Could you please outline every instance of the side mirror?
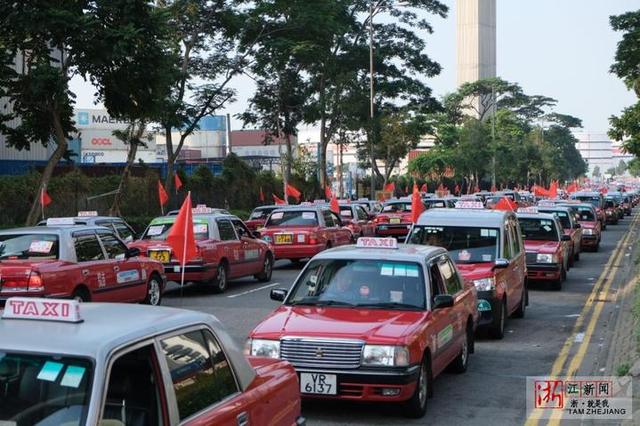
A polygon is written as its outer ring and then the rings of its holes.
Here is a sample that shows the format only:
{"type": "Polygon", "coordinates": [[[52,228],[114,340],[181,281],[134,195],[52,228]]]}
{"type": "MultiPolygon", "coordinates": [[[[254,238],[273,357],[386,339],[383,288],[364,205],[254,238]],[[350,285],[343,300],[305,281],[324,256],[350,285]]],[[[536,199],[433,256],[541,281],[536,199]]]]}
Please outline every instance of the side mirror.
{"type": "Polygon", "coordinates": [[[572,241],[571,237],[568,235],[562,235],[561,240],[562,241],[572,241]]]}
{"type": "Polygon", "coordinates": [[[270,293],[270,299],[276,301],[283,302],[285,299],[288,293],[289,292],[285,289],[277,288],[279,289],[272,289],[270,293]]]}
{"type": "Polygon", "coordinates": [[[577,223],[575,224],[574,225],[574,229],[580,229],[581,227],[582,226],[578,223],[577,223]]]}
{"type": "Polygon", "coordinates": [[[503,269],[508,268],[510,264],[509,260],[503,258],[499,258],[498,260],[497,258],[494,264],[494,269],[503,269]]]}
{"type": "Polygon", "coordinates": [[[440,295],[438,295],[434,297],[433,304],[433,309],[440,309],[444,308],[453,307],[454,303],[454,299],[452,295],[444,294],[440,295]]]}
{"type": "Polygon", "coordinates": [[[125,253],[125,258],[127,259],[136,257],[140,256],[141,252],[139,248],[128,248],[126,252],[125,253]]]}

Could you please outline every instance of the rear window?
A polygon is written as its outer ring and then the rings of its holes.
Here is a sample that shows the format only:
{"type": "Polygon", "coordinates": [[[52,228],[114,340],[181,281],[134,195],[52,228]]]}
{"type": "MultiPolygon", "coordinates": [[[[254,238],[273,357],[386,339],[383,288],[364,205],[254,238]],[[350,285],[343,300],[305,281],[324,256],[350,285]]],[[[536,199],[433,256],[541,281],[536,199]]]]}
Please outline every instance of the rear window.
{"type": "Polygon", "coordinates": [[[410,212],[411,210],[411,204],[412,203],[409,202],[405,203],[393,203],[385,205],[384,206],[382,210],[383,213],[405,212],[410,212]]]}
{"type": "Polygon", "coordinates": [[[542,210],[538,210],[542,213],[547,213],[552,214],[558,217],[563,228],[564,229],[569,229],[572,227],[570,218],[568,213],[564,211],[558,211],[552,210],[548,211],[542,210]]]}
{"type": "Polygon", "coordinates": [[[59,243],[58,236],[54,234],[14,234],[10,235],[0,235],[0,259],[58,259],[59,255],[59,243]]]}
{"type": "Polygon", "coordinates": [[[409,238],[410,243],[415,244],[437,246],[443,247],[449,251],[452,259],[457,263],[473,263],[492,262],[496,260],[498,251],[498,240],[500,233],[498,229],[494,228],[469,227],[461,226],[415,226],[412,233],[409,238]]]}
{"type": "Polygon", "coordinates": [[[318,226],[318,219],[315,211],[274,211],[269,217],[265,225],[266,227],[273,226],[318,226]]]}
{"type": "Polygon", "coordinates": [[[261,219],[265,219],[272,211],[276,209],[277,208],[259,208],[254,210],[251,214],[249,218],[249,220],[261,219]]]}
{"type": "Polygon", "coordinates": [[[591,209],[583,208],[578,208],[578,213],[580,222],[581,221],[595,221],[596,219],[594,214],[592,210],[591,209]]]}
{"type": "Polygon", "coordinates": [[[553,220],[546,219],[524,218],[520,218],[518,219],[523,236],[523,239],[527,240],[544,241],[558,241],[558,231],[553,220]]]}
{"type": "MultiPolygon", "coordinates": [[[[165,241],[168,235],[169,231],[173,227],[173,222],[152,222],[145,231],[141,239],[148,240],[165,241]]],[[[195,240],[203,240],[208,239],[209,231],[207,222],[194,221],[193,228],[194,236],[195,240]]]]}

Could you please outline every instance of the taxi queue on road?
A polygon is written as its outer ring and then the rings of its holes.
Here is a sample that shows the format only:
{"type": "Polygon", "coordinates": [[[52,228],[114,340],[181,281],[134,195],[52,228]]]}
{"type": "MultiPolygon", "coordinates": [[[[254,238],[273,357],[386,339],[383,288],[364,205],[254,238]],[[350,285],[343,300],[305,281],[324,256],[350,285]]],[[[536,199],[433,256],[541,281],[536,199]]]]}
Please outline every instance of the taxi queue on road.
{"type": "Polygon", "coordinates": [[[14,425],[95,424],[112,426],[158,424],[303,424],[301,397],[401,403],[405,416],[424,417],[435,377],[446,371],[465,373],[479,331],[501,340],[508,318],[522,318],[530,301],[529,287],[543,281],[558,291],[583,250],[597,251],[605,226],[615,224],[639,202],[638,192],[616,190],[605,194],[585,190],[554,200],[538,200],[527,192],[480,193],[456,198],[422,194],[424,211],[414,222],[411,198],[386,200],[383,204],[366,200],[340,202],[336,209],[321,201],[294,206],[264,206],[256,208],[246,223],[224,210],[198,206],[192,210],[197,256],[182,267],[166,238],[176,219],[176,212],[154,219],[137,241],[126,222],[84,211],[74,218],[52,218],[33,227],[0,231],[0,304],[4,306],[0,327],[0,423],[14,425]],[[259,281],[269,282],[277,259],[308,260],[291,288],[273,288],[270,298],[282,303],[249,334],[243,356],[212,315],[158,306],[167,282],[183,278],[213,292],[225,292],[233,279],[252,275],[259,281]],[[148,306],[103,302],[141,302],[148,306]]]}

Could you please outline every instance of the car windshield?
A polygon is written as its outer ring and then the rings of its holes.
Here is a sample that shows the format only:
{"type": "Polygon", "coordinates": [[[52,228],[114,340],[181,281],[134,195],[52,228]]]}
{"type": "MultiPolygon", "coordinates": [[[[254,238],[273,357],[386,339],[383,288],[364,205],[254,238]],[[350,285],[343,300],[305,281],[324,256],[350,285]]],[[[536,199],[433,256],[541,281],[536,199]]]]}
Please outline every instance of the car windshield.
{"type": "MultiPolygon", "coordinates": [[[[172,227],[174,222],[172,221],[163,220],[156,222],[152,222],[143,234],[142,239],[146,240],[165,241],[168,235],[169,231],[172,227]]],[[[193,231],[195,240],[203,240],[208,239],[209,234],[208,225],[207,223],[200,220],[194,220],[193,231]]]]}
{"type": "Polygon", "coordinates": [[[592,204],[595,208],[600,206],[600,199],[599,197],[587,196],[575,196],[571,198],[581,201],[582,202],[583,202],[592,204]]]}
{"type": "Polygon", "coordinates": [[[0,351],[0,424],[10,426],[28,426],[32,425],[47,426],[70,425],[85,425],[90,399],[91,383],[93,375],[92,363],[87,360],[68,357],[36,355],[0,351]]]}
{"type": "Polygon", "coordinates": [[[605,203],[605,207],[608,208],[614,208],[615,206],[615,202],[612,200],[606,200],[605,203]]]}
{"type": "Polygon", "coordinates": [[[54,234],[12,234],[8,235],[0,235],[0,259],[58,259],[59,255],[59,243],[58,236],[54,234]]]}
{"type": "Polygon", "coordinates": [[[318,219],[315,211],[274,211],[269,217],[265,225],[266,227],[283,226],[318,226],[318,219]]]}
{"type": "Polygon", "coordinates": [[[591,209],[584,207],[579,207],[577,208],[578,212],[578,216],[580,221],[596,221],[596,218],[594,213],[591,209]]]}
{"type": "Polygon", "coordinates": [[[347,218],[352,218],[353,216],[352,210],[351,207],[347,206],[340,206],[340,216],[347,218]]]}
{"type": "Polygon", "coordinates": [[[558,241],[558,232],[554,221],[549,219],[535,218],[520,218],[518,219],[524,240],[547,241],[558,241]]]}
{"type": "Polygon", "coordinates": [[[425,283],[421,267],[419,263],[383,260],[338,259],[312,261],[295,284],[287,300],[288,305],[332,306],[339,307],[364,307],[371,309],[425,310],[425,283]]]}
{"type": "Polygon", "coordinates": [[[250,215],[249,220],[261,219],[265,219],[272,211],[276,209],[275,207],[273,208],[263,208],[255,209],[250,215]]]}
{"type": "Polygon", "coordinates": [[[496,260],[498,251],[498,246],[499,230],[495,228],[455,226],[415,226],[409,239],[410,243],[417,244],[439,246],[443,247],[449,251],[453,260],[457,263],[473,263],[492,262],[496,260]]]}
{"type": "Polygon", "coordinates": [[[392,203],[384,205],[384,206],[382,210],[383,213],[406,212],[410,212],[411,210],[411,202],[408,202],[404,203],[392,203]]]}
{"type": "Polygon", "coordinates": [[[445,208],[446,206],[446,204],[444,200],[438,200],[426,199],[428,200],[424,200],[424,203],[430,207],[433,208],[445,208]]]}
{"type": "Polygon", "coordinates": [[[563,229],[570,229],[572,228],[571,221],[569,215],[569,213],[565,211],[555,210],[539,210],[540,213],[547,213],[555,215],[559,220],[563,229]]]}

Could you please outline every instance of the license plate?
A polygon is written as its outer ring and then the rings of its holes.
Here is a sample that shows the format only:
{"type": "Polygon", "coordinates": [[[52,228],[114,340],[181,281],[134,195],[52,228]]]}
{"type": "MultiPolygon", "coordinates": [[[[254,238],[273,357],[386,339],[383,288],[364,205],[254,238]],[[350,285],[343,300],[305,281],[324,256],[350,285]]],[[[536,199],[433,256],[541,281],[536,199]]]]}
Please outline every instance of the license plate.
{"type": "Polygon", "coordinates": [[[394,224],[398,224],[402,221],[401,220],[400,218],[391,218],[390,221],[390,223],[394,224]]]}
{"type": "Polygon", "coordinates": [[[312,394],[333,395],[337,394],[337,375],[318,373],[300,373],[300,389],[301,393],[312,394]]]}
{"type": "Polygon", "coordinates": [[[149,252],[149,257],[152,259],[159,261],[163,263],[168,263],[170,260],[170,251],[166,250],[155,250],[149,252]]]}
{"type": "Polygon", "coordinates": [[[275,237],[275,244],[292,244],[293,240],[293,234],[276,234],[275,237]]]}

